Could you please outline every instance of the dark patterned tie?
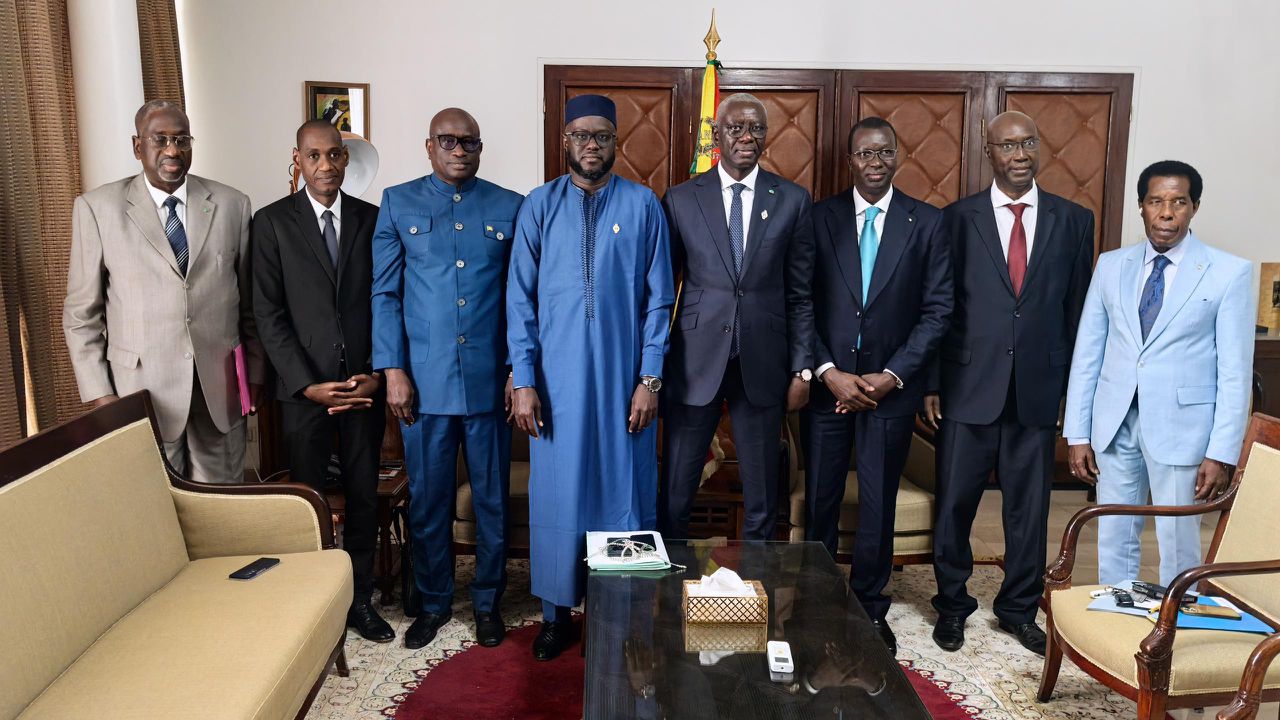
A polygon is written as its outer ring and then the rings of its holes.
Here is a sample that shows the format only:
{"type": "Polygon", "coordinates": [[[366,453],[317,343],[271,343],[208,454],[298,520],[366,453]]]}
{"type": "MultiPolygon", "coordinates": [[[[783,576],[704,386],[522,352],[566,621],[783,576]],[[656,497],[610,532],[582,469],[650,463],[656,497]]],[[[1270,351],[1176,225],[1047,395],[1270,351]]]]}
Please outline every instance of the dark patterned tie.
{"type": "MultiPolygon", "coordinates": [[[[745,239],[743,225],[743,205],[741,196],[747,185],[740,183],[736,183],[731,186],[733,194],[730,210],[729,221],[729,230],[735,275],[740,279],[744,256],[745,239]]],[[[732,335],[732,341],[730,355],[731,359],[738,356],[740,348],[740,304],[735,300],[735,314],[732,335]]]]}
{"type": "Polygon", "coordinates": [[[189,254],[187,238],[183,225],[176,213],[176,207],[180,201],[176,196],[170,196],[163,202],[168,211],[168,215],[165,225],[165,230],[167,238],[176,258],[181,273],[184,277],[187,275],[189,254]]]}
{"type": "Polygon", "coordinates": [[[322,218],[325,223],[322,232],[323,237],[325,241],[327,251],[333,267],[336,272],[338,265],[338,243],[337,236],[333,220],[335,214],[330,210],[325,210],[322,214],[322,218]]]}
{"type": "Polygon", "coordinates": [[[1153,325],[1159,314],[1162,305],[1165,287],[1164,272],[1171,261],[1163,255],[1158,255],[1153,261],[1154,268],[1144,284],[1139,306],[1139,314],[1142,337],[1145,342],[1153,325]]]}

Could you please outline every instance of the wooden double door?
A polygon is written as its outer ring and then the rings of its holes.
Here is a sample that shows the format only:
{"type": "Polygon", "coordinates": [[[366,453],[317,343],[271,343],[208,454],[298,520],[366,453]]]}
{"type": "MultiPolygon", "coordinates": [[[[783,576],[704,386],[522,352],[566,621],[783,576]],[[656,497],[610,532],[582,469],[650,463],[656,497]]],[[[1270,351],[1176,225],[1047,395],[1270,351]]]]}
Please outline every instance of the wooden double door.
{"type": "MultiPolygon", "coordinates": [[[[982,152],[986,120],[1007,109],[1023,111],[1036,120],[1043,144],[1038,182],[1043,188],[1092,209],[1098,221],[1094,252],[1119,247],[1125,194],[1125,159],[1128,142],[1132,88],[1131,74],[1004,72],[883,71],[729,68],[721,72],[721,94],[750,91],[765,103],[770,127],[761,166],[808,189],[817,201],[848,187],[847,138],[853,123],[866,116],[881,116],[894,124],[903,154],[894,184],[909,194],[940,207],[988,186],[991,180],[990,166],[982,152]]],[[[593,92],[610,96],[618,106],[620,136],[615,172],[646,185],[659,195],[689,177],[703,68],[668,68],[548,65],[545,69],[545,172],[548,180],[567,172],[561,145],[564,101],[576,95],[593,92]]]]}

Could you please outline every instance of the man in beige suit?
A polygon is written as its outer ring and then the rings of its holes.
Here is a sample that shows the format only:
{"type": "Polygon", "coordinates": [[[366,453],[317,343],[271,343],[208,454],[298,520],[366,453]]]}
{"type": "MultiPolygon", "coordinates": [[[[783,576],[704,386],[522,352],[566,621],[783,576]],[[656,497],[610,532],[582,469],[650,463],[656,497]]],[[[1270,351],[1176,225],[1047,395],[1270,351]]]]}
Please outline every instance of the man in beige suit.
{"type": "Polygon", "coordinates": [[[242,482],[245,453],[245,422],[241,411],[233,348],[243,342],[252,401],[256,404],[263,377],[263,359],[253,323],[249,248],[250,202],[245,195],[225,185],[187,174],[193,157],[188,117],[175,104],[158,100],[142,105],[135,118],[134,154],[141,162],[143,173],[99,187],[75,199],[73,237],[63,318],[64,330],[82,401],[99,405],[144,388],[151,392],[167,457],[177,470],[196,482],[242,482]]]}

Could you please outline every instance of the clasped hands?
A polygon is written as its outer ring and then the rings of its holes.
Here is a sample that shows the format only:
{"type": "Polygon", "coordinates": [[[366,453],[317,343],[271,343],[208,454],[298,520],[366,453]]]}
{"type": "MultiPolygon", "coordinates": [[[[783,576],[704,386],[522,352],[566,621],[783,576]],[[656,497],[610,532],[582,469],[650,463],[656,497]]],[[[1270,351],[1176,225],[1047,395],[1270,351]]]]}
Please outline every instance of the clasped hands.
{"type": "Polygon", "coordinates": [[[824,372],[821,380],[836,398],[836,413],[843,414],[877,409],[879,402],[897,386],[897,382],[892,374],[885,372],[858,375],[841,371],[833,367],[824,372]]]}
{"type": "Polygon", "coordinates": [[[327,408],[327,414],[334,415],[354,410],[365,410],[372,406],[372,397],[381,385],[381,376],[377,372],[370,374],[361,373],[342,381],[315,383],[306,387],[303,392],[306,398],[327,408]]]}

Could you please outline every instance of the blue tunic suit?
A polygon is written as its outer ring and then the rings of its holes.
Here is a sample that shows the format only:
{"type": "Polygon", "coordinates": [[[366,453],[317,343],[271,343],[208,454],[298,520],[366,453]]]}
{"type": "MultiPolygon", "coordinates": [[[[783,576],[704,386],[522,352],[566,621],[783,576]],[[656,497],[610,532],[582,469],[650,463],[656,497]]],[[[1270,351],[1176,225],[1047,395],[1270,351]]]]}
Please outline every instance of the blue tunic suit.
{"type": "Polygon", "coordinates": [[[523,196],[478,178],[455,187],[431,175],[385,189],[373,239],[373,365],[376,369],[397,368],[407,371],[415,387],[417,421],[402,427],[410,486],[410,529],[414,542],[414,572],[426,612],[444,614],[451,608],[453,592],[452,528],[458,447],[463,444],[477,523],[476,577],[470,588],[475,612],[494,611],[505,584],[506,502],[509,486],[510,430],[503,415],[503,390],[507,374],[504,322],[504,287],[516,217],[523,196]]]}
{"type": "Polygon", "coordinates": [[[539,439],[531,441],[530,517],[532,593],[548,603],[563,607],[576,605],[582,597],[586,530],[652,530],[656,524],[657,472],[655,425],[633,435],[626,430],[631,398],[642,375],[661,376],[674,298],[667,223],[657,198],[649,189],[615,176],[592,197],[563,176],[532,191],[520,211],[508,282],[508,340],[515,387],[536,387],[541,401],[544,426],[539,439]]]}

